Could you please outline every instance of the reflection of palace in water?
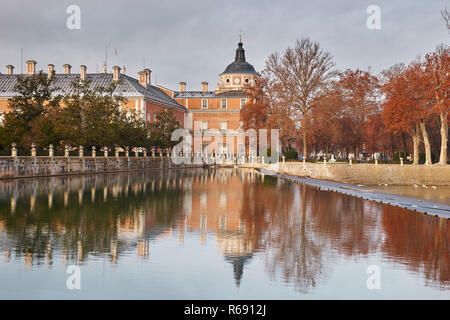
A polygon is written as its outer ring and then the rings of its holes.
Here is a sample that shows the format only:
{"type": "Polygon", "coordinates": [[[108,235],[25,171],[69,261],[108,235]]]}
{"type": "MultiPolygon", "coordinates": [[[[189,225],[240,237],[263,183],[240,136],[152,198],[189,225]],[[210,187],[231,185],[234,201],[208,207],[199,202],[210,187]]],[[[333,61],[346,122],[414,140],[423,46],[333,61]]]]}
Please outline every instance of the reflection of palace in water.
{"type": "Polygon", "coordinates": [[[254,244],[248,237],[247,227],[242,215],[244,196],[244,189],[248,184],[243,182],[257,174],[250,171],[245,172],[229,171],[222,171],[211,171],[210,174],[198,177],[193,179],[189,192],[185,193],[184,201],[185,209],[185,218],[181,226],[179,226],[179,233],[180,241],[183,241],[185,231],[196,231],[200,232],[200,241],[205,244],[207,233],[213,233],[220,252],[224,255],[225,259],[233,265],[234,275],[237,286],[240,283],[245,263],[250,260],[255,249],[254,244]]]}
{"type": "Polygon", "coordinates": [[[16,229],[28,229],[27,236],[16,234],[23,247],[15,251],[16,257],[22,257],[26,266],[45,263],[49,265],[53,264],[54,250],[58,251],[61,261],[68,262],[83,263],[91,255],[108,254],[111,262],[116,263],[122,251],[135,247],[137,257],[146,258],[150,255],[150,244],[153,239],[169,237],[177,231],[180,244],[184,241],[185,232],[199,233],[201,243],[206,244],[207,234],[213,235],[220,252],[233,266],[236,283],[239,284],[245,264],[252,256],[254,245],[246,236],[246,223],[242,220],[244,180],[254,178],[256,172],[238,172],[234,170],[213,171],[197,173],[192,170],[169,173],[144,174],[132,176],[120,175],[52,178],[28,181],[26,184],[19,180],[0,185],[3,190],[2,195],[9,195],[9,199],[0,196],[0,201],[6,204],[0,217],[0,234],[6,262],[10,256],[13,245],[6,235],[6,221],[9,219],[16,229]],[[37,234],[36,225],[48,222],[52,232],[47,237],[37,234]],[[44,212],[52,210],[52,221],[42,221],[40,218],[44,212]],[[26,221],[27,214],[35,216],[36,220],[26,221]],[[4,211],[6,206],[10,210],[4,211]]]}
{"type": "Polygon", "coordinates": [[[181,245],[187,236],[206,245],[212,238],[223,258],[232,265],[236,286],[240,285],[245,266],[254,258],[256,252],[264,251],[266,271],[273,276],[280,276],[285,282],[294,283],[299,290],[307,290],[313,287],[330,272],[330,263],[336,256],[361,258],[379,252],[412,271],[425,276],[429,283],[450,286],[449,250],[450,234],[448,221],[418,214],[348,196],[308,188],[271,177],[264,177],[255,171],[230,169],[211,170],[193,169],[166,172],[81,176],[5,181],[0,183],[0,251],[4,262],[19,261],[26,266],[50,264],[57,262],[82,264],[94,257],[104,257],[114,264],[119,263],[122,256],[134,251],[138,259],[152,259],[151,245],[154,241],[176,237],[181,245]]]}

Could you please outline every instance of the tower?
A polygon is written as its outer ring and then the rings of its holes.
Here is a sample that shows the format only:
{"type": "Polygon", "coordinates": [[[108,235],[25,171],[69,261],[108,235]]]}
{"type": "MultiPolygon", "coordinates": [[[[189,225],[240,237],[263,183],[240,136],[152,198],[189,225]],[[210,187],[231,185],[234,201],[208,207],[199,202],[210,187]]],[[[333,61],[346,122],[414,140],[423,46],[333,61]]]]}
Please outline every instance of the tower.
{"type": "Polygon", "coordinates": [[[255,80],[255,77],[259,75],[251,64],[246,61],[245,55],[245,51],[243,47],[242,38],[240,34],[240,40],[237,47],[235,55],[235,60],[227,66],[225,70],[219,76],[219,82],[216,87],[216,92],[218,93],[226,91],[240,91],[244,90],[249,86],[253,84],[255,80]]]}

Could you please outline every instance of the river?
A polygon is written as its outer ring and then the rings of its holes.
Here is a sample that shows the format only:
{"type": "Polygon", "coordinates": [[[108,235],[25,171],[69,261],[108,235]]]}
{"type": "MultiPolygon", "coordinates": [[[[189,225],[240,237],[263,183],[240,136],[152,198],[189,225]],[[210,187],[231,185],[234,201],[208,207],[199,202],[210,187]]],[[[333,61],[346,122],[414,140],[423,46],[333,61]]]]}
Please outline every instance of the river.
{"type": "Polygon", "coordinates": [[[254,169],[190,169],[165,172],[148,172],[58,177],[0,181],[0,299],[351,299],[450,299],[450,220],[426,215],[346,195],[316,189],[275,177],[262,175],[254,169]]]}

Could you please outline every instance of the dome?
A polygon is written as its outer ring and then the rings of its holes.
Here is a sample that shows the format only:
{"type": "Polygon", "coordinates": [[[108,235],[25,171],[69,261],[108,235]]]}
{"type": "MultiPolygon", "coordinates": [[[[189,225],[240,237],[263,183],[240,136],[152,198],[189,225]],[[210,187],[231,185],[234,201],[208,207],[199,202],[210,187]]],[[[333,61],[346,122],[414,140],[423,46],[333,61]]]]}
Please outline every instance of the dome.
{"type": "Polygon", "coordinates": [[[245,60],[245,51],[243,48],[243,44],[244,43],[240,42],[238,43],[238,47],[236,50],[236,54],[235,61],[228,65],[225,70],[221,75],[224,74],[236,73],[253,74],[258,74],[252,65],[245,60]]]}

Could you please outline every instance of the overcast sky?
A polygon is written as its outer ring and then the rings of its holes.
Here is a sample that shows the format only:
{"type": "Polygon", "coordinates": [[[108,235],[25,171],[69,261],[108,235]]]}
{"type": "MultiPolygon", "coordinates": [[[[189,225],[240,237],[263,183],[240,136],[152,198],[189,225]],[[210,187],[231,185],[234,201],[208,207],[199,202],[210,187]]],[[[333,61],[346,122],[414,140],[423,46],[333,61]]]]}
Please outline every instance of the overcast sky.
{"type": "Polygon", "coordinates": [[[55,64],[57,72],[62,72],[62,64],[67,63],[73,65],[73,72],[79,73],[79,65],[86,64],[90,73],[100,70],[105,57],[105,46],[108,46],[108,68],[110,73],[113,65],[126,66],[126,73],[136,77],[144,62],[153,72],[151,81],[177,90],[179,81],[187,81],[187,90],[201,90],[200,81],[208,81],[211,88],[215,87],[219,75],[234,58],[240,27],[243,31],[243,41],[247,59],[259,71],[264,68],[265,62],[270,53],[283,50],[302,37],[310,37],[332,54],[339,69],[358,68],[377,72],[395,63],[409,61],[432,50],[440,43],[449,43],[449,36],[440,17],[440,11],[445,7],[446,1],[436,0],[388,0],[384,1],[346,0],[316,0],[312,1],[292,0],[183,0],[122,0],[113,1],[91,0],[50,1],[0,0],[0,72],[5,73],[5,65],[12,64],[16,67],[15,71],[20,73],[20,48],[23,48],[23,60],[33,59],[38,62],[37,68],[46,70],[49,63],[55,64]],[[69,30],[66,26],[67,15],[66,10],[69,5],[78,5],[81,10],[81,30],[69,30]],[[366,10],[369,5],[378,5],[381,10],[381,30],[369,30],[366,25],[367,15],[366,10]]]}

